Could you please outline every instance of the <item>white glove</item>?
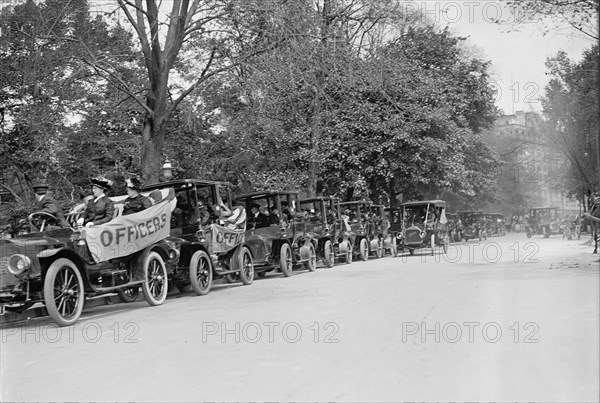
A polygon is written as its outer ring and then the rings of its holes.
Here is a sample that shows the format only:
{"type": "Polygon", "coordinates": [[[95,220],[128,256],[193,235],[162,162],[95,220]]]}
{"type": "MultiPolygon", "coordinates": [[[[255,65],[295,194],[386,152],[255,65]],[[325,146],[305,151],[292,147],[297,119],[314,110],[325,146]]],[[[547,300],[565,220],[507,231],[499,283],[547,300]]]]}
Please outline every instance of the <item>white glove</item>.
{"type": "Polygon", "coordinates": [[[84,219],[85,218],[82,217],[78,218],[76,223],[80,226],[83,225],[84,221],[84,219]]]}
{"type": "Polygon", "coordinates": [[[88,222],[85,226],[86,228],[93,227],[94,225],[94,223],[92,222],[88,222]]]}

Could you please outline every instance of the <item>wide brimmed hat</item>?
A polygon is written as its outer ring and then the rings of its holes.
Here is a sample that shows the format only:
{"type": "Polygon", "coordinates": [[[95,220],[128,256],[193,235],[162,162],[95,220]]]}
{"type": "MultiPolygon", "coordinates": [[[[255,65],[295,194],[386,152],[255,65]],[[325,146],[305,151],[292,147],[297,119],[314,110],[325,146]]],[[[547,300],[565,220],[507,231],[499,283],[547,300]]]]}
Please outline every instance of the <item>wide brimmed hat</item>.
{"type": "Polygon", "coordinates": [[[47,184],[43,183],[36,183],[32,186],[34,193],[39,194],[46,194],[48,190],[49,186],[47,184]]]}
{"type": "Polygon", "coordinates": [[[137,177],[133,177],[126,180],[126,187],[129,188],[133,189],[137,191],[140,191],[143,185],[142,181],[138,178],[137,177]]]}
{"type": "Polygon", "coordinates": [[[108,191],[109,190],[110,190],[114,182],[110,180],[103,177],[97,177],[91,179],[91,184],[98,187],[108,191]]]}

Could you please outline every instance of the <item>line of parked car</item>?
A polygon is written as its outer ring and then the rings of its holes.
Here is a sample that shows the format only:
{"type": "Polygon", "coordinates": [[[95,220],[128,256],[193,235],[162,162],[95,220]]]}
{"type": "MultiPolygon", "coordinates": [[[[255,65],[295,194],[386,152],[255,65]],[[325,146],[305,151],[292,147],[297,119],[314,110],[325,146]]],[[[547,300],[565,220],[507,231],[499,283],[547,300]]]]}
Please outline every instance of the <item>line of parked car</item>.
{"type": "MultiPolygon", "coordinates": [[[[485,217],[482,212],[447,213],[444,200],[406,202],[399,207],[387,207],[365,200],[342,202],[333,196],[299,199],[297,191],[265,191],[236,195],[236,204],[243,206],[247,214],[246,229],[232,228],[219,224],[218,205],[224,202],[229,209],[234,207],[230,183],[193,179],[183,179],[147,186],[141,192],[151,196],[161,217],[149,217],[147,210],[124,217],[120,216],[118,207],[112,221],[94,228],[95,237],[90,236],[91,229],[76,226],[77,220],[82,213],[69,213],[65,215],[72,228],[61,228],[52,225],[52,216],[32,217],[44,230],[0,241],[0,312],[21,312],[40,302],[44,304],[50,317],[60,326],[72,326],[80,317],[86,298],[116,292],[125,303],[136,300],[141,289],[145,299],[152,306],[162,304],[172,288],[201,295],[208,294],[215,279],[252,284],[255,274],[260,277],[275,270],[287,278],[296,270],[316,271],[318,259],[329,269],[337,262],[348,264],[357,259],[365,261],[372,257],[397,256],[400,252],[413,254],[420,249],[433,255],[437,251],[445,253],[450,242],[494,235],[492,229],[484,228],[485,217]],[[149,244],[140,243],[145,233],[160,227],[160,219],[164,219],[165,210],[169,224],[168,235],[149,244]]],[[[497,234],[504,234],[503,225],[498,225],[497,234]]]]}

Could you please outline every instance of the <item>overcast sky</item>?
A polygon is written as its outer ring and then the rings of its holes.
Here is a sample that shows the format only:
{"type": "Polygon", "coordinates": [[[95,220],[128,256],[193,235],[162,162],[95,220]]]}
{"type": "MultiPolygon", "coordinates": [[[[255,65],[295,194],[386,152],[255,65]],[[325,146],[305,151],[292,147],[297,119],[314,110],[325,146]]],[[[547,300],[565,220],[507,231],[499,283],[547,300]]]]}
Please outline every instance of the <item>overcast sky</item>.
{"type": "Polygon", "coordinates": [[[547,56],[555,56],[560,49],[565,50],[571,59],[580,60],[583,51],[592,46],[594,42],[572,29],[556,29],[543,36],[544,22],[530,21],[520,24],[520,30],[510,32],[511,24],[517,17],[497,1],[416,1],[411,7],[418,6],[431,18],[436,18],[439,25],[447,25],[458,34],[469,37],[468,42],[480,49],[482,58],[492,61],[492,71],[498,93],[496,105],[508,114],[518,110],[530,111],[530,110],[541,111],[541,106],[537,98],[544,93],[544,88],[548,81],[545,64],[547,56]],[[497,24],[492,21],[497,18],[508,21],[506,24],[497,24]]]}

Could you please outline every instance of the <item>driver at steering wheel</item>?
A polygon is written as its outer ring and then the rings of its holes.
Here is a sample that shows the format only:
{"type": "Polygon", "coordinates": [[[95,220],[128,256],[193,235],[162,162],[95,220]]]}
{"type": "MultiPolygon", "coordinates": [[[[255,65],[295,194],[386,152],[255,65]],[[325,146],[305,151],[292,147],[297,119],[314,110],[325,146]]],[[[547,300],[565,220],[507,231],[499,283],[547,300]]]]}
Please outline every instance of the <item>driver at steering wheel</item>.
{"type": "Polygon", "coordinates": [[[68,228],[70,227],[68,223],[65,219],[61,207],[55,199],[48,195],[48,190],[49,186],[45,184],[38,184],[33,186],[33,188],[37,204],[36,206],[37,210],[36,212],[32,213],[30,217],[38,213],[45,213],[53,215],[56,219],[56,224],[62,228],[68,228]]]}

